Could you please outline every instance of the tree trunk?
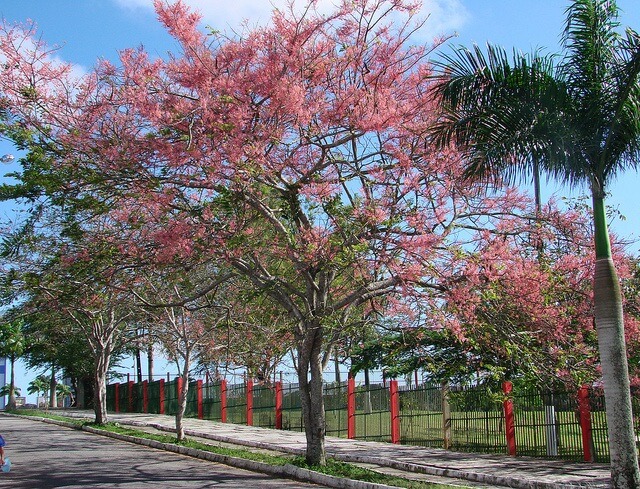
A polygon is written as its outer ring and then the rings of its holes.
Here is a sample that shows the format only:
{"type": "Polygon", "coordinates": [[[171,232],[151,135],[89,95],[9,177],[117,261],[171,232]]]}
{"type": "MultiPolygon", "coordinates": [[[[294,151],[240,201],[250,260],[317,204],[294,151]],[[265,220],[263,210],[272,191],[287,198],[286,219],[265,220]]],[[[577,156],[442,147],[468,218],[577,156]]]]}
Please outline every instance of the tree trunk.
{"type": "Polygon", "coordinates": [[[110,352],[106,350],[101,350],[96,357],[96,363],[94,375],[94,401],[95,423],[100,425],[108,423],[108,418],[106,402],[107,397],[106,392],[106,378],[110,360],[110,352]]]}
{"type": "Polygon", "coordinates": [[[307,335],[298,350],[298,376],[301,398],[301,404],[307,444],[306,451],[306,462],[311,465],[326,465],[325,439],[326,427],[323,392],[323,384],[321,355],[322,337],[322,328],[318,325],[306,327],[307,335]]]}
{"type": "Polygon", "coordinates": [[[9,409],[16,410],[15,380],[15,355],[11,355],[10,358],[11,371],[9,392],[9,396],[7,408],[9,409]]]}
{"type": "Polygon", "coordinates": [[[50,388],[49,389],[50,395],[49,404],[50,408],[57,408],[57,395],[56,388],[57,384],[56,379],[56,368],[54,363],[51,368],[50,388]]]}
{"type": "Polygon", "coordinates": [[[370,414],[372,411],[371,393],[370,388],[370,382],[369,369],[365,367],[364,371],[365,389],[365,404],[364,408],[366,414],[370,414]]]}
{"type": "Polygon", "coordinates": [[[141,384],[143,380],[141,362],[141,352],[139,347],[136,347],[135,352],[137,382],[141,384]]]}
{"type": "Polygon", "coordinates": [[[632,414],[632,410],[623,317],[621,291],[615,267],[611,256],[604,203],[603,199],[593,196],[596,251],[594,290],[595,317],[604,386],[611,465],[612,480],[614,489],[640,489],[640,475],[632,414]]]}
{"type": "Polygon", "coordinates": [[[154,360],[153,349],[153,344],[150,339],[149,342],[149,346],[147,352],[148,373],[148,377],[149,383],[153,381],[154,360]]]}
{"type": "Polygon", "coordinates": [[[75,406],[79,409],[86,409],[85,392],[85,380],[82,378],[75,378],[75,390],[76,394],[75,401],[75,406]]]}
{"type": "Polygon", "coordinates": [[[183,420],[186,411],[189,386],[189,377],[190,363],[186,360],[181,377],[182,381],[178,394],[178,407],[175,418],[176,428],[176,437],[178,441],[182,441],[185,437],[183,420]]]}

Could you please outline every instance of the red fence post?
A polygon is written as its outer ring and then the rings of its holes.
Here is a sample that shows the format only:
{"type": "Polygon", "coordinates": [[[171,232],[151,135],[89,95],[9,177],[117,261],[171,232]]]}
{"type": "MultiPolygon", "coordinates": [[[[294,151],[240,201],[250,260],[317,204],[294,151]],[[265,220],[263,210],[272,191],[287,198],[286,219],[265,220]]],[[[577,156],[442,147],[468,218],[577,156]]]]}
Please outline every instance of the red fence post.
{"type": "Polygon", "coordinates": [[[399,399],[398,384],[397,380],[391,380],[389,385],[390,393],[391,427],[391,442],[396,444],[400,444],[400,420],[399,399]]]}
{"type": "Polygon", "coordinates": [[[503,391],[505,398],[503,404],[505,420],[505,430],[508,454],[512,456],[516,456],[515,420],[514,413],[513,400],[511,396],[513,386],[512,383],[507,381],[503,383],[503,391]]]}
{"type": "Polygon", "coordinates": [[[197,400],[198,418],[203,420],[204,416],[203,403],[203,381],[201,380],[197,380],[196,384],[197,394],[197,400]]]}
{"type": "Polygon", "coordinates": [[[146,380],[142,382],[143,392],[143,411],[144,413],[148,413],[148,381],[146,380]]]}
{"type": "Polygon", "coordinates": [[[114,391],[115,411],[117,413],[119,413],[120,410],[119,405],[119,391],[120,383],[115,383],[114,387],[114,391]]]}
{"type": "MultiPolygon", "coordinates": [[[[176,377],[176,396],[178,404],[176,405],[180,406],[182,393],[183,393],[183,380],[181,376],[176,377]]],[[[174,413],[169,413],[172,414],[176,414],[174,413]]]]}
{"type": "Polygon", "coordinates": [[[594,462],[594,454],[592,448],[592,432],[591,415],[589,394],[589,390],[587,386],[582,386],[578,392],[578,403],[582,435],[583,453],[585,462],[594,462]]]}
{"type": "Polygon", "coordinates": [[[246,420],[247,426],[253,426],[253,380],[249,379],[246,383],[246,420]]]}
{"type": "Polygon", "coordinates": [[[347,435],[349,439],[355,439],[356,435],[356,420],[355,416],[356,410],[355,387],[355,379],[352,374],[349,374],[347,386],[347,413],[348,417],[347,430],[347,435]]]}
{"type": "Polygon", "coordinates": [[[159,414],[164,414],[165,412],[165,380],[160,378],[159,383],[159,414]]]}
{"type": "Polygon", "coordinates": [[[221,422],[226,423],[227,421],[227,381],[223,379],[220,384],[220,392],[221,418],[221,422]]]}
{"type": "Polygon", "coordinates": [[[128,409],[127,407],[128,412],[133,412],[133,391],[134,381],[129,381],[128,384],[128,409]]]}
{"type": "Polygon", "coordinates": [[[275,382],[275,429],[283,429],[283,412],[282,408],[283,400],[283,389],[282,382],[275,382]]]}

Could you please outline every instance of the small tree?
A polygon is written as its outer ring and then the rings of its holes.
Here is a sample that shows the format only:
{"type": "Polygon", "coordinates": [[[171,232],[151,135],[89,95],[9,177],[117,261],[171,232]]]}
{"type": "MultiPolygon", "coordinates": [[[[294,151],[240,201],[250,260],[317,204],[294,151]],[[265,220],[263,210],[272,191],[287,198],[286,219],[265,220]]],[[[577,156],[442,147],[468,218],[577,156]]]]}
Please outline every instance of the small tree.
{"type": "Polygon", "coordinates": [[[218,325],[228,318],[228,308],[218,302],[218,290],[224,287],[224,277],[220,282],[219,286],[210,288],[206,294],[199,295],[200,281],[215,275],[216,268],[206,263],[191,267],[188,272],[180,267],[157,267],[154,273],[142,274],[137,278],[139,284],[136,294],[145,306],[148,316],[145,321],[154,325],[148,331],[153,340],[161,345],[168,357],[176,366],[181,378],[181,388],[178,392],[178,409],[175,415],[177,440],[184,440],[184,429],[183,420],[187,405],[190,375],[194,366],[200,361],[201,356],[211,355],[212,350],[220,348],[217,344],[218,325]]]}

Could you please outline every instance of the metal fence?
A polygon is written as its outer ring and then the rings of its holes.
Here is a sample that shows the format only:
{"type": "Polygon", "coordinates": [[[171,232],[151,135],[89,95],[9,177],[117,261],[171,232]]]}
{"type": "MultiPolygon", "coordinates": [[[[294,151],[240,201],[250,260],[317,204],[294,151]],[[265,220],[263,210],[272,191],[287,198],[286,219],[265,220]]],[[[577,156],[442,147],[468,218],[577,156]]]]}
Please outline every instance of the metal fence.
{"type": "Polygon", "coordinates": [[[451,440],[450,448],[460,451],[491,453],[506,453],[505,419],[502,398],[499,394],[484,386],[451,386],[448,392],[448,400],[450,412],[451,440]]]}
{"type": "Polygon", "coordinates": [[[262,385],[253,385],[253,425],[256,426],[266,428],[276,428],[276,392],[274,386],[262,385]]]}
{"type": "MultiPolygon", "coordinates": [[[[590,420],[590,452],[595,462],[608,462],[609,456],[604,398],[600,389],[590,389],[586,416],[575,392],[542,390],[527,386],[516,386],[507,396],[502,390],[483,386],[446,386],[426,385],[404,386],[398,390],[396,407],[399,420],[399,436],[394,434],[400,443],[451,449],[459,451],[491,453],[508,453],[505,400],[512,404],[515,453],[519,455],[582,461],[585,456],[583,430],[584,416],[590,420]]],[[[186,415],[221,421],[223,405],[226,401],[226,422],[247,425],[249,410],[253,426],[275,428],[279,414],[284,430],[304,431],[299,384],[281,384],[280,410],[276,409],[276,391],[275,386],[238,384],[228,385],[224,393],[219,383],[198,384],[192,381],[189,386],[186,415]],[[251,392],[250,404],[246,397],[251,392]]],[[[386,384],[357,385],[344,382],[324,384],[326,432],[330,436],[351,437],[363,440],[392,441],[392,411],[390,391],[386,384]]],[[[150,382],[146,385],[129,383],[107,386],[107,408],[112,411],[131,411],[160,413],[161,382],[150,382]]],[[[178,407],[178,379],[163,384],[164,414],[175,414],[178,407]]],[[[632,391],[636,430],[640,436],[640,389],[632,391]]]]}
{"type": "Polygon", "coordinates": [[[323,385],[326,425],[326,434],[332,436],[347,437],[347,424],[348,420],[347,403],[347,383],[333,383],[323,385]]]}
{"type": "MultiPolygon", "coordinates": [[[[297,383],[283,385],[282,413],[283,421],[283,429],[293,431],[304,432],[304,427],[302,413],[301,400],[299,386],[297,383]]],[[[326,402],[325,404],[325,411],[326,409],[326,402]]]]}
{"type": "Polygon", "coordinates": [[[217,383],[205,383],[203,386],[203,414],[204,418],[216,421],[222,421],[222,399],[221,384],[217,383]]]}
{"type": "Polygon", "coordinates": [[[227,386],[227,422],[235,424],[247,424],[247,399],[246,392],[247,394],[246,384],[235,384],[227,386]]]}
{"type": "Polygon", "coordinates": [[[355,391],[355,435],[357,439],[389,442],[391,441],[390,400],[389,388],[385,385],[381,384],[370,384],[357,387],[355,391]]]}
{"type": "Polygon", "coordinates": [[[425,385],[415,387],[407,386],[401,387],[399,391],[400,429],[400,437],[401,443],[406,444],[438,448],[444,448],[443,409],[443,392],[440,386],[425,385]]]}

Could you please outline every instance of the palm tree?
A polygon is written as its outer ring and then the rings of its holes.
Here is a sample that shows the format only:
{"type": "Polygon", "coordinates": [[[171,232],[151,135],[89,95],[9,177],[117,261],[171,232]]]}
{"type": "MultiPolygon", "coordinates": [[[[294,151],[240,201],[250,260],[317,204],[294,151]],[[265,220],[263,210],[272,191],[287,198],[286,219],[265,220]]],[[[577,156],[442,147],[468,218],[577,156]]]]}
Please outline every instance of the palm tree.
{"type": "Polygon", "coordinates": [[[36,393],[39,397],[41,393],[44,399],[45,407],[47,402],[46,395],[49,388],[50,378],[44,375],[39,375],[28,384],[27,393],[31,395],[36,393]]]}
{"type": "Polygon", "coordinates": [[[527,55],[514,52],[511,56],[503,49],[489,44],[486,54],[477,46],[472,49],[460,48],[436,62],[436,91],[443,114],[433,130],[434,140],[441,145],[457,144],[468,158],[467,177],[500,179],[509,182],[535,174],[538,169],[563,183],[588,185],[592,196],[596,262],[594,282],[595,317],[606,402],[613,486],[617,489],[640,488],[640,477],[633,425],[620,287],[612,257],[605,211],[606,185],[626,168],[637,168],[640,155],[640,36],[630,28],[622,35],[618,30],[618,9],[615,0],[574,0],[566,11],[566,22],[563,37],[564,56],[545,55],[538,51],[527,55]]]}
{"type": "Polygon", "coordinates": [[[20,396],[21,392],[20,388],[16,386],[12,386],[11,384],[5,384],[4,386],[0,387],[0,397],[10,396],[12,392],[16,396],[20,396]]]}
{"type": "Polygon", "coordinates": [[[56,392],[56,395],[59,400],[61,406],[63,406],[65,397],[69,397],[70,401],[70,405],[73,405],[74,397],[73,390],[70,386],[66,384],[58,383],[55,388],[56,392]]]}
{"type": "Polygon", "coordinates": [[[16,409],[16,396],[20,394],[15,393],[15,361],[24,353],[25,345],[25,338],[22,331],[23,323],[21,320],[11,320],[9,316],[5,315],[0,323],[0,356],[7,356],[9,359],[11,371],[9,387],[7,408],[12,409],[16,409]]]}

